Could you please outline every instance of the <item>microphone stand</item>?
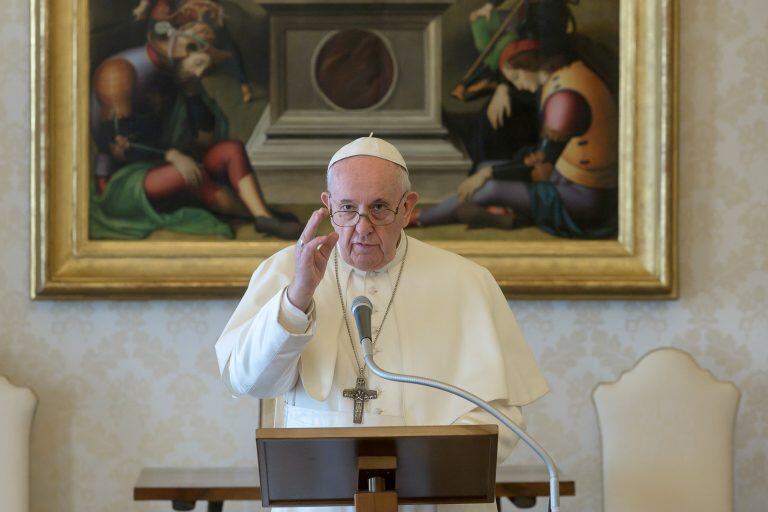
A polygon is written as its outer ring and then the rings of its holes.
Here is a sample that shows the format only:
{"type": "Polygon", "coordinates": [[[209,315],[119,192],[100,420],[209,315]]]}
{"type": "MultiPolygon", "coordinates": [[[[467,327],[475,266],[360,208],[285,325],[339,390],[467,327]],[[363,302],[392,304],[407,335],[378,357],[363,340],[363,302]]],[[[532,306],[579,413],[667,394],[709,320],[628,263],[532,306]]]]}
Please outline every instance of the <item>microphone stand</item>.
{"type": "Polygon", "coordinates": [[[543,447],[505,415],[486,402],[475,395],[454,386],[430,379],[392,373],[380,368],[373,359],[373,343],[369,337],[363,337],[361,341],[364,360],[369,369],[378,376],[387,380],[409,384],[413,384],[436,388],[463,398],[486,411],[515,433],[521,439],[543,460],[547,467],[550,479],[550,512],[559,512],[559,482],[557,469],[553,460],[543,447]]]}

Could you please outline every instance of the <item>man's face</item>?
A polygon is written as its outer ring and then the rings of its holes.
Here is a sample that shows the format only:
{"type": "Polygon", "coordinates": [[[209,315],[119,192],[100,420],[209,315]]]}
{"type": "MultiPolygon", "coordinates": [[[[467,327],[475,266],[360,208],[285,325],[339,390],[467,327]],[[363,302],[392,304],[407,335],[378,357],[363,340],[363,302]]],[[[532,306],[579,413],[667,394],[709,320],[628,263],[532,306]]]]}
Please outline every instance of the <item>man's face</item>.
{"type": "Polygon", "coordinates": [[[517,68],[513,68],[506,62],[502,67],[502,73],[507,80],[515,86],[519,90],[535,93],[539,86],[539,75],[537,72],[517,68]]]}
{"type": "Polygon", "coordinates": [[[206,52],[196,51],[191,53],[179,62],[178,73],[179,81],[183,83],[200,79],[208,69],[211,63],[211,58],[206,52]]]}
{"type": "Polygon", "coordinates": [[[333,224],[334,229],[339,235],[337,246],[343,260],[361,270],[368,271],[376,270],[384,266],[394,258],[401,231],[407,225],[418,199],[418,194],[414,192],[404,193],[399,178],[400,170],[396,164],[376,157],[366,156],[355,156],[336,162],[333,167],[333,178],[330,190],[322,194],[322,200],[332,213],[339,211],[354,209],[361,213],[367,213],[386,208],[398,211],[393,223],[382,226],[372,224],[367,217],[361,217],[357,225],[349,227],[340,227],[333,224]]]}

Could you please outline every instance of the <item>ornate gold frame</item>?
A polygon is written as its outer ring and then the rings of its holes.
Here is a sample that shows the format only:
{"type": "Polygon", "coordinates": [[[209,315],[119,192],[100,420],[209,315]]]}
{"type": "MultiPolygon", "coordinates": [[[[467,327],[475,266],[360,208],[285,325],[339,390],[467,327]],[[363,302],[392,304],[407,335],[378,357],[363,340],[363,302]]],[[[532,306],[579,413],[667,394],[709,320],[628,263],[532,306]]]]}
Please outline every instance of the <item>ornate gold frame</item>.
{"type": "MultiPolygon", "coordinates": [[[[31,292],[32,298],[82,298],[235,297],[242,293],[256,264],[283,247],[285,243],[224,241],[208,242],[91,241],[87,239],[88,173],[82,172],[88,161],[88,0],[34,0],[31,4],[31,292]]],[[[677,118],[677,3],[673,0],[621,0],[620,17],[621,77],[620,112],[620,234],[617,241],[495,242],[448,242],[435,244],[471,258],[490,269],[509,298],[676,298],[677,292],[676,207],[677,118]]]]}

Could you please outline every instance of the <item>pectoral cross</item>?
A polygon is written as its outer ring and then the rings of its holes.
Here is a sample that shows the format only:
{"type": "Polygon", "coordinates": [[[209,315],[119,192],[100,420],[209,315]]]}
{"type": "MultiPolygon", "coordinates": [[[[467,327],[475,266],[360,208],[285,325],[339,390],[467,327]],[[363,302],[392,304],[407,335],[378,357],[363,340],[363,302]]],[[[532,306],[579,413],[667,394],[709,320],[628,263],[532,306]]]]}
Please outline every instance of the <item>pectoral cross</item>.
{"type": "Polygon", "coordinates": [[[364,377],[358,377],[357,379],[355,388],[352,388],[343,390],[343,396],[354,400],[354,409],[353,422],[356,424],[361,424],[362,422],[364,403],[368,400],[376,399],[378,395],[378,391],[366,389],[366,382],[364,377]]]}

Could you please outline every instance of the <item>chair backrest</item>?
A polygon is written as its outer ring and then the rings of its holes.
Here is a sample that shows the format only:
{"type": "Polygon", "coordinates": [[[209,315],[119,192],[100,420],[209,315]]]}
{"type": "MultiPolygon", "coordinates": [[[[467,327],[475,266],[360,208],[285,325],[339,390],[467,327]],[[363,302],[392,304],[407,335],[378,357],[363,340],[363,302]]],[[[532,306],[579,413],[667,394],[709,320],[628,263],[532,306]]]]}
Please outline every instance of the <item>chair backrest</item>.
{"type": "Polygon", "coordinates": [[[27,512],[29,507],[29,444],[32,421],[37,401],[36,397],[29,389],[14,386],[4,377],[0,375],[0,510],[7,512],[27,512]]]}
{"type": "Polygon", "coordinates": [[[661,348],[646,354],[633,369],[626,372],[615,382],[598,384],[593,394],[602,441],[604,512],[731,512],[733,507],[733,433],[740,394],[734,383],[717,381],[708,371],[702,369],[687,352],[671,348],[661,348]]]}

